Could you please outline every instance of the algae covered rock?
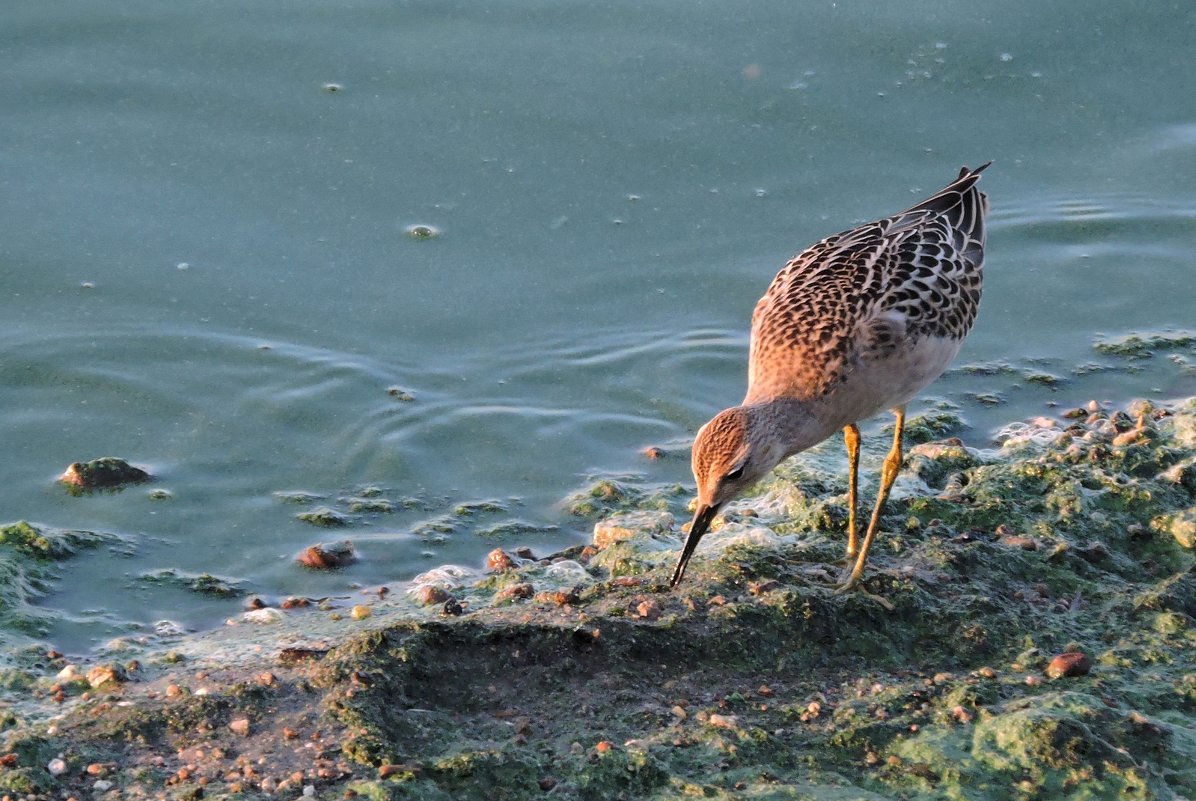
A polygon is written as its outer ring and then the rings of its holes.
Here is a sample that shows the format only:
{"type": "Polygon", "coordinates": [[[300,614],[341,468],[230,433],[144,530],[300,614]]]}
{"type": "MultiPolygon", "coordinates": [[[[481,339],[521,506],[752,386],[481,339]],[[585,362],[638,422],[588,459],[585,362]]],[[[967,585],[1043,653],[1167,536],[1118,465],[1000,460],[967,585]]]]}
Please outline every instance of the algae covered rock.
{"type": "Polygon", "coordinates": [[[603,549],[617,542],[638,537],[657,537],[663,535],[671,535],[675,522],[673,515],[667,512],[643,511],[611,516],[595,524],[592,542],[596,548],[603,549]]]}

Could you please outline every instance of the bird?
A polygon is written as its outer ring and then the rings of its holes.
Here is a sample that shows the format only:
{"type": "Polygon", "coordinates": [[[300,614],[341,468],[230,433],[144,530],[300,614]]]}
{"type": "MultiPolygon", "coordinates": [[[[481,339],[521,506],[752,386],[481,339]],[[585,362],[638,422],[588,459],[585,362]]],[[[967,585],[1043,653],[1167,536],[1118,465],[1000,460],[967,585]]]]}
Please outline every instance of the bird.
{"type": "Polygon", "coordinates": [[[973,170],[963,166],[956,178],[941,190],[905,211],[829,236],[797,254],[779,271],[752,313],[747,391],[742,404],[721,411],[698,430],[692,449],[692,468],[698,490],[694,515],[669,585],[676,588],[698,543],[724,507],[790,457],[842,430],[848,458],[849,477],[846,563],[851,570],[837,592],[860,591],[892,609],[887,600],[863,591],[862,582],[868,553],[878,532],[882,511],[901,466],[906,403],[947,369],[974,324],[981,298],[988,198],[976,186],[989,162],[973,170]],[[860,442],[858,422],[891,408],[895,418],[892,445],[882,465],[878,495],[861,543],[857,529],[858,477],[860,442]]]}

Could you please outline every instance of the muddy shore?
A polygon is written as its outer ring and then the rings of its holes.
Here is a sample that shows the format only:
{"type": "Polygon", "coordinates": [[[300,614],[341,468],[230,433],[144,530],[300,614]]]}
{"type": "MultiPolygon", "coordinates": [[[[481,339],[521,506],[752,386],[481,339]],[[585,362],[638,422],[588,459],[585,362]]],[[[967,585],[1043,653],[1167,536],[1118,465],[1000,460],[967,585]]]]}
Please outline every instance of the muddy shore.
{"type": "MultiPolygon", "coordinates": [[[[1176,798],[1196,795],[1196,398],[1177,403],[1083,408],[1008,427],[999,450],[976,450],[950,438],[950,420],[941,416],[912,421],[909,454],[885,517],[866,587],[895,605],[892,612],[865,596],[832,593],[844,540],[846,477],[816,460],[790,460],[753,495],[735,504],[699,548],[683,586],[669,592],[665,581],[680,543],[685,497],[669,490],[648,498],[608,482],[575,499],[576,512],[593,517],[596,544],[543,559],[513,552],[491,556],[490,571],[434,570],[408,592],[374,593],[342,603],[251,610],[218,631],[119,644],[93,663],[72,662],[33,643],[2,675],[4,744],[0,754],[0,793],[6,798],[364,797],[374,799],[616,799],[621,798],[940,799],[1176,798]]],[[[90,545],[86,536],[18,524],[4,527],[0,543],[25,555],[25,582],[38,582],[37,561],[90,545]]]]}

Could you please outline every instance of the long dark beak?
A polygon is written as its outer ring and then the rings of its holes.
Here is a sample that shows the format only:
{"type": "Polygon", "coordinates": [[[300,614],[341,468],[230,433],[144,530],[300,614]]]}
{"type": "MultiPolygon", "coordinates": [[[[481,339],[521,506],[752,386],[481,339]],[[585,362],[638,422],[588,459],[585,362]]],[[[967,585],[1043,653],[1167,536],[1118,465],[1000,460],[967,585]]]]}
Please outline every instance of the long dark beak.
{"type": "Polygon", "coordinates": [[[718,505],[712,506],[700,505],[694,515],[689,532],[670,582],[670,587],[674,587],[679,583],[683,576],[688,562],[700,540],[709,528],[719,509],[718,505]]]}

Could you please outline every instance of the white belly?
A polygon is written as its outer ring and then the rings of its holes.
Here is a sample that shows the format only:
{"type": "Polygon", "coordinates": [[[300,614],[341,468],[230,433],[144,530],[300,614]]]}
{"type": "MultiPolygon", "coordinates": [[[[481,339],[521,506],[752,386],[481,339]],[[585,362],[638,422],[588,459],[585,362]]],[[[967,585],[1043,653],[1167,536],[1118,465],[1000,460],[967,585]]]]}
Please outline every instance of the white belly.
{"type": "Polygon", "coordinates": [[[823,407],[823,418],[830,423],[828,434],[851,423],[870,417],[880,412],[906,403],[942,374],[960,349],[963,340],[937,337],[923,337],[910,347],[899,348],[883,358],[859,361],[841,383],[819,402],[823,407]]]}

